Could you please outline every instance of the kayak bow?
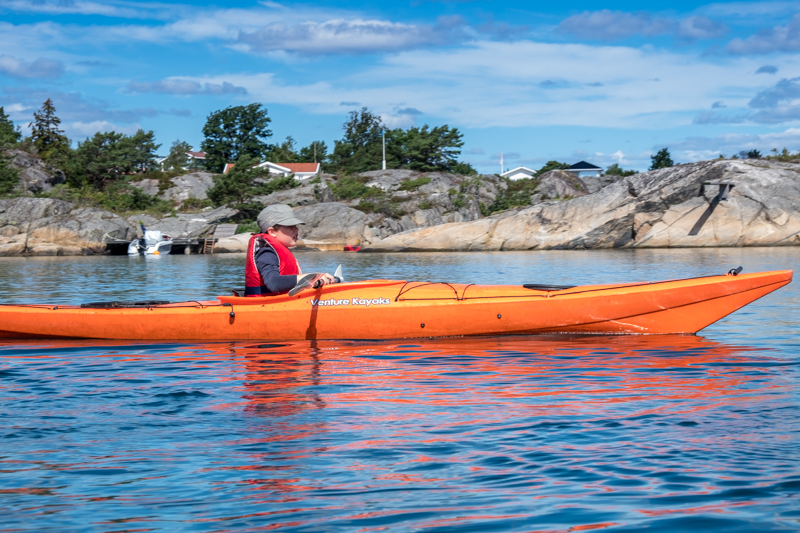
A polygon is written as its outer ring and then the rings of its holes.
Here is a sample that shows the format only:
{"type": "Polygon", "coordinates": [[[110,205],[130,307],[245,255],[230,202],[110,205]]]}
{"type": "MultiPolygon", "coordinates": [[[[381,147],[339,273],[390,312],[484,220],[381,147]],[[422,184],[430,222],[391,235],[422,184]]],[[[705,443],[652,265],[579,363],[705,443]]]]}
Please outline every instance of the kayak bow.
{"type": "Polygon", "coordinates": [[[387,339],[393,338],[554,333],[618,334],[694,333],[753,301],[791,282],[793,272],[781,271],[638,283],[561,287],[536,285],[507,286],[380,280],[331,284],[317,289],[307,289],[294,296],[249,297],[221,296],[215,301],[171,303],[150,302],[124,307],[117,306],[9,305],[0,306],[0,338],[74,338],[199,341],[218,340],[387,339]]]}

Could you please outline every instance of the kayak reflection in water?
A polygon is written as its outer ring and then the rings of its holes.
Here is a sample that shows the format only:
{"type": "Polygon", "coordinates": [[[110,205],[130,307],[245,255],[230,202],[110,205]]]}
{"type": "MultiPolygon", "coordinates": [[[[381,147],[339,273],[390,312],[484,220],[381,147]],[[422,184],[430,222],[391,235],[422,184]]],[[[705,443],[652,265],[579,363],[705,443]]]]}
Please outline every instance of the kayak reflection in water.
{"type": "MultiPolygon", "coordinates": [[[[283,204],[276,204],[264,208],[258,216],[257,220],[261,233],[252,236],[248,245],[245,272],[245,296],[253,297],[282,294],[287,292],[297,285],[302,272],[299,264],[290,249],[296,245],[299,235],[298,225],[305,223],[295,216],[290,206],[283,204]]],[[[334,277],[326,273],[314,280],[318,286],[334,283],[334,277]]]]}

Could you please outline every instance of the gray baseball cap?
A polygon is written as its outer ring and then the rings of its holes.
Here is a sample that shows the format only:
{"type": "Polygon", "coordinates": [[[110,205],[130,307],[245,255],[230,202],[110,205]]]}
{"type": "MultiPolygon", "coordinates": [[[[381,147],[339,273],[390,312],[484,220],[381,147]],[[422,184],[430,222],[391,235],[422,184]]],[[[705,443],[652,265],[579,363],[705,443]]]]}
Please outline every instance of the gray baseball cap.
{"type": "Polygon", "coordinates": [[[259,214],[257,218],[257,223],[262,232],[266,232],[269,228],[277,225],[290,226],[304,224],[304,222],[296,217],[291,207],[284,204],[274,204],[263,209],[259,214]]]}

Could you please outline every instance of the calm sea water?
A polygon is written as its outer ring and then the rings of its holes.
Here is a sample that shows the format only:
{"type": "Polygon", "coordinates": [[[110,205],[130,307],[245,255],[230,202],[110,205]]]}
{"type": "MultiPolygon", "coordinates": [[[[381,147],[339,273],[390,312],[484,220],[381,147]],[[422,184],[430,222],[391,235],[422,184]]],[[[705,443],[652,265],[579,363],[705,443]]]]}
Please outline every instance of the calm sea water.
{"type": "MultiPolygon", "coordinates": [[[[359,531],[795,531],[800,529],[800,292],[797,281],[693,336],[627,337],[533,337],[421,339],[380,342],[212,343],[0,342],[0,531],[359,531]]],[[[385,278],[490,283],[583,283],[666,279],[721,273],[742,264],[747,272],[796,267],[800,248],[451,254],[302,254],[303,269],[332,271],[339,262],[350,279],[385,278]]],[[[71,303],[115,299],[206,299],[243,284],[243,256],[116,257],[0,259],[0,295],[3,303],[71,303]]]]}

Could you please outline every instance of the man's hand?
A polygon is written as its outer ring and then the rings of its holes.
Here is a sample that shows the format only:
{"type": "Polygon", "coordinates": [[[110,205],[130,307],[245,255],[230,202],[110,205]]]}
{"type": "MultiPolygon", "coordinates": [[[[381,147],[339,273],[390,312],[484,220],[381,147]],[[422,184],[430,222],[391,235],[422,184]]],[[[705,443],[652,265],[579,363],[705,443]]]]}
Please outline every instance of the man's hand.
{"type": "Polygon", "coordinates": [[[330,274],[325,273],[322,276],[317,282],[315,285],[319,286],[336,283],[334,277],[330,274]]]}

